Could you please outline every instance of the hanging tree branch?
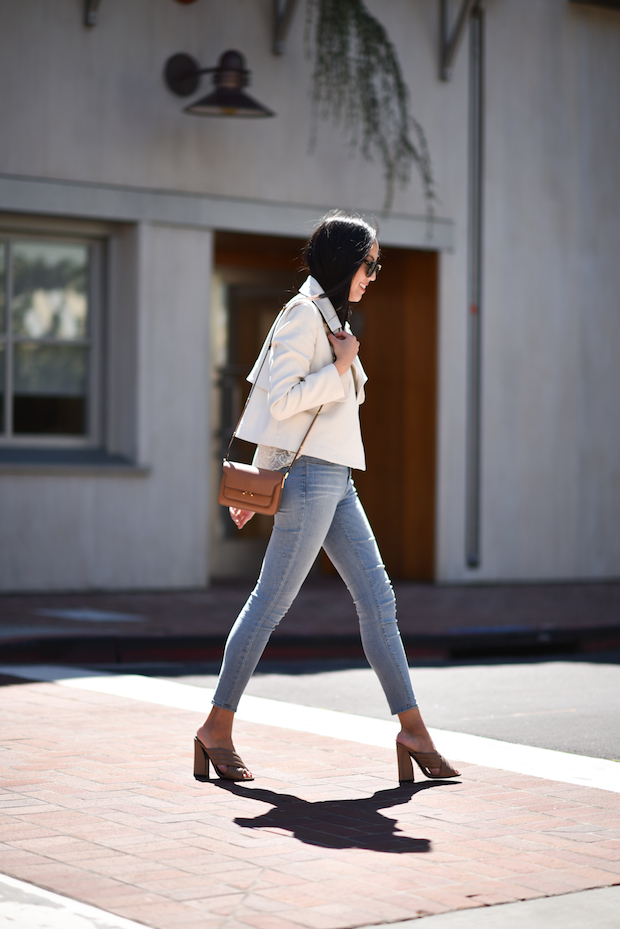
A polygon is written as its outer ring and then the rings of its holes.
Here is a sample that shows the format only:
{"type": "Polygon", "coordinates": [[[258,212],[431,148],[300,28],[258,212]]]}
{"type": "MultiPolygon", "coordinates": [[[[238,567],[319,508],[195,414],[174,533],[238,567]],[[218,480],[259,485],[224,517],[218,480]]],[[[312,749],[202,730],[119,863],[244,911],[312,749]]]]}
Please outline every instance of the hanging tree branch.
{"type": "Polygon", "coordinates": [[[385,209],[390,209],[393,200],[395,183],[403,187],[409,183],[412,165],[418,169],[429,217],[433,212],[435,193],[429,150],[423,128],[409,113],[409,92],[403,78],[394,47],[384,28],[367,10],[362,0],[308,0],[306,41],[308,51],[315,61],[312,81],[313,121],[310,146],[315,144],[318,118],[329,119],[344,126],[352,150],[359,150],[365,159],[371,161],[377,156],[383,167],[386,186],[385,209]]]}

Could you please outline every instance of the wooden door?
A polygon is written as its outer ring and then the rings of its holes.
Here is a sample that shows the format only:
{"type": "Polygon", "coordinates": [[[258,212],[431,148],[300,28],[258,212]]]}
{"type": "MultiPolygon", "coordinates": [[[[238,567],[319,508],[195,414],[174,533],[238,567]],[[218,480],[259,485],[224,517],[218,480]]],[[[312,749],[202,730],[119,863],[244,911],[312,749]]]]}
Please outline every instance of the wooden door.
{"type": "Polygon", "coordinates": [[[353,327],[361,341],[360,357],[369,378],[365,402],[361,408],[362,430],[367,462],[367,472],[354,472],[355,482],[379,544],[389,575],[395,578],[429,581],[434,578],[436,441],[437,319],[437,254],[432,252],[385,248],[380,256],[383,267],[376,282],[370,286],[358,310],[354,312],[353,327]]]}

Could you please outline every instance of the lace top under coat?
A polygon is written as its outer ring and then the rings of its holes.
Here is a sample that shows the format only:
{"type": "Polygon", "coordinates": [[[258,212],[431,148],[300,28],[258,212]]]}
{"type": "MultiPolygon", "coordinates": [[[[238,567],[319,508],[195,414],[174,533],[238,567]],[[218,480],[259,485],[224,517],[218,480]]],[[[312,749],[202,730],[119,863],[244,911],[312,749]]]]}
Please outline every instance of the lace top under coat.
{"type": "Polygon", "coordinates": [[[255,467],[271,470],[277,470],[287,468],[295,458],[296,452],[264,445],[258,445],[254,456],[253,463],[255,467]]]}

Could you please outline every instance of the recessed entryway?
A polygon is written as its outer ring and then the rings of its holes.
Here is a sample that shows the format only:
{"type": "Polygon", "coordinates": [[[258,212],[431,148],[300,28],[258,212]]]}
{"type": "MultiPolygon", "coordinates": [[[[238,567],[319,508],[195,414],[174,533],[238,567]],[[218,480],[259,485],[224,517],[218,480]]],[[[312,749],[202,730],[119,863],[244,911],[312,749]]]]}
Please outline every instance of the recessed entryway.
{"type": "MultiPolygon", "coordinates": [[[[354,479],[376,535],[389,573],[394,578],[431,581],[434,577],[435,513],[437,333],[437,254],[429,251],[386,247],[382,251],[383,270],[354,314],[352,325],[361,342],[360,357],[368,375],[367,398],[361,409],[362,428],[367,460],[367,472],[354,472],[354,479]]],[[[213,303],[213,361],[214,481],[211,494],[216,497],[221,458],[248,391],[246,376],[279,309],[293,295],[305,277],[301,256],[304,240],[232,233],[216,233],[213,303]]],[[[272,524],[269,517],[256,517],[239,533],[222,507],[215,506],[212,526],[211,573],[215,578],[256,577],[272,524]]],[[[250,459],[254,448],[238,441],[233,457],[250,459]]],[[[325,558],[321,570],[330,570],[325,558]]]]}

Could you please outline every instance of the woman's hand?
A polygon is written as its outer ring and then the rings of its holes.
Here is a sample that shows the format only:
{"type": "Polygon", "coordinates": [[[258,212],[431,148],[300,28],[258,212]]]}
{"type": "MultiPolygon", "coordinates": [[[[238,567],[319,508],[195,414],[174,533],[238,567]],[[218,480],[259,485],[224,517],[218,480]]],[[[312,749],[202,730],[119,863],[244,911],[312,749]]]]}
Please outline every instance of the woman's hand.
{"type": "Polygon", "coordinates": [[[341,376],[345,374],[349,369],[359,351],[360,344],[356,337],[352,334],[344,331],[340,331],[336,333],[329,333],[327,336],[331,344],[336,357],[334,363],[336,368],[341,376]]]}
{"type": "Polygon", "coordinates": [[[238,529],[242,529],[245,524],[255,515],[253,511],[231,507],[229,507],[229,512],[232,519],[238,529]]]}

